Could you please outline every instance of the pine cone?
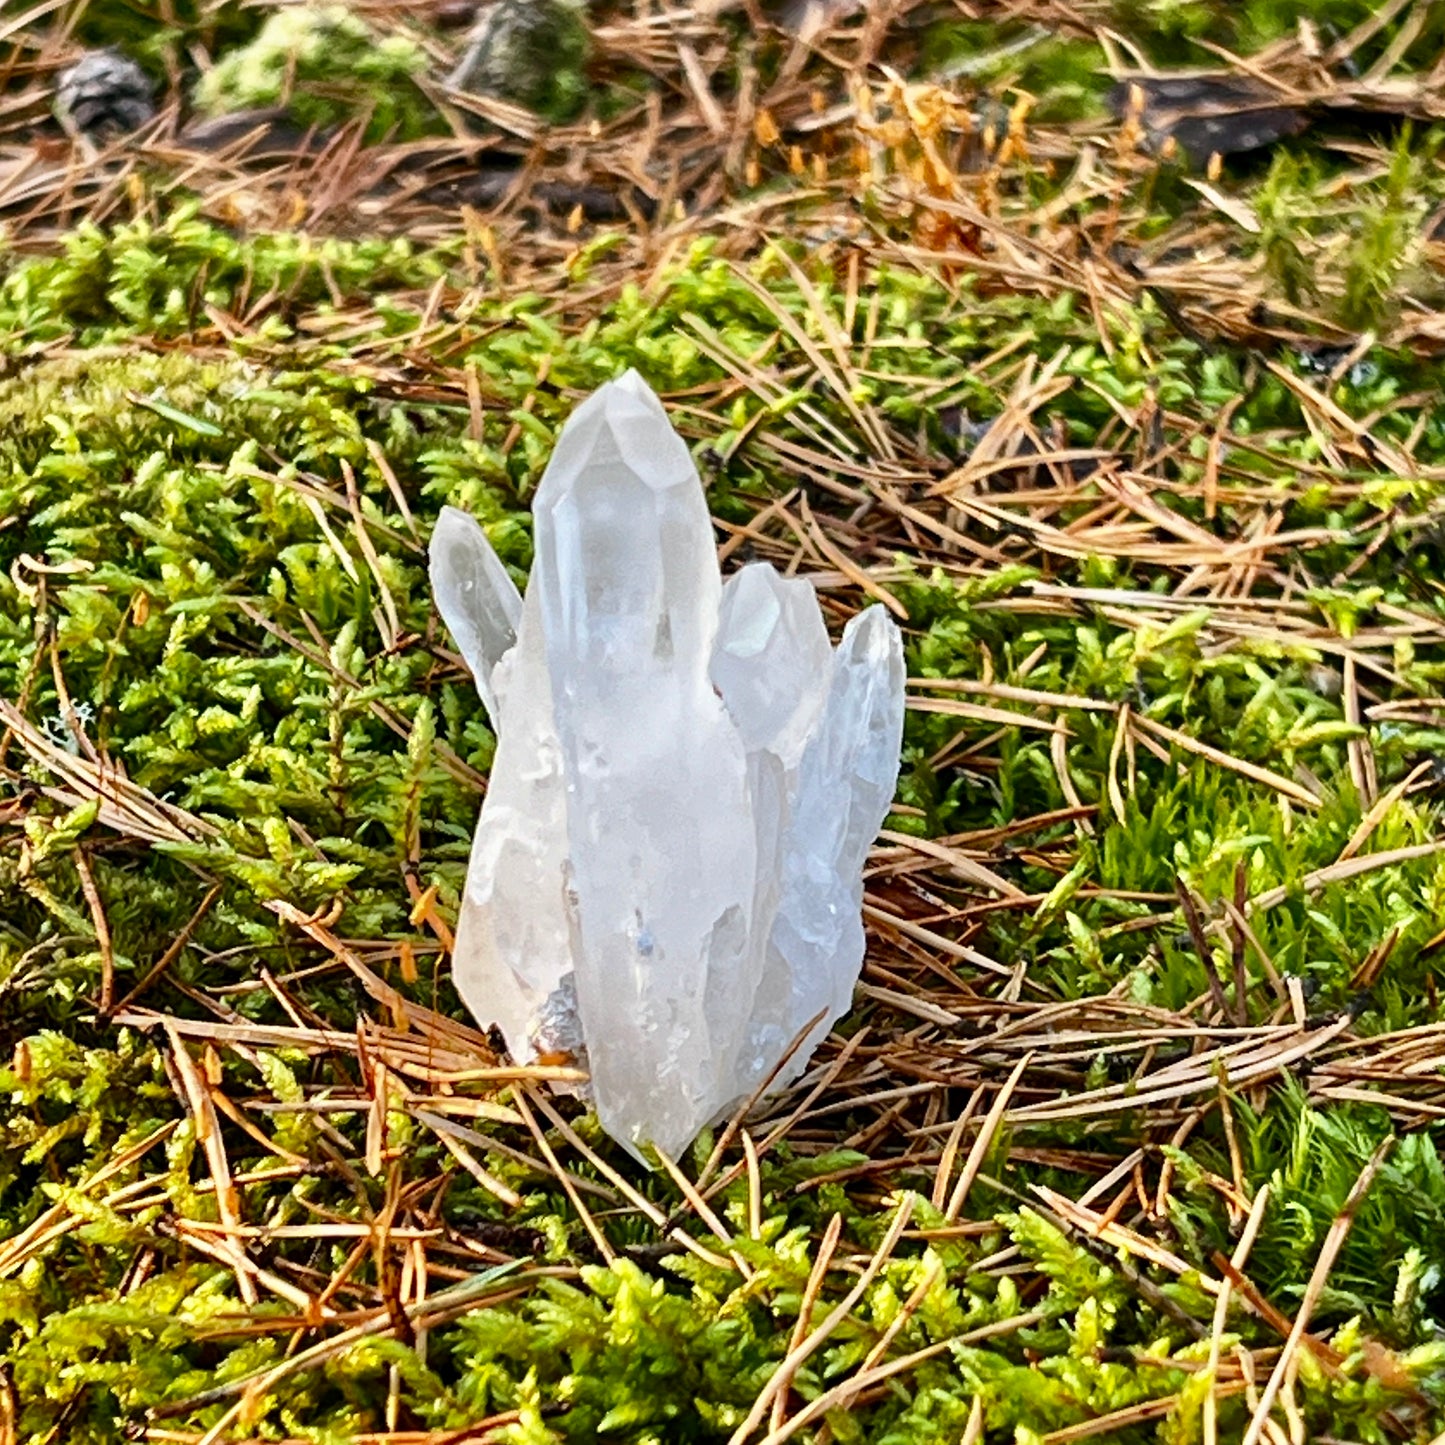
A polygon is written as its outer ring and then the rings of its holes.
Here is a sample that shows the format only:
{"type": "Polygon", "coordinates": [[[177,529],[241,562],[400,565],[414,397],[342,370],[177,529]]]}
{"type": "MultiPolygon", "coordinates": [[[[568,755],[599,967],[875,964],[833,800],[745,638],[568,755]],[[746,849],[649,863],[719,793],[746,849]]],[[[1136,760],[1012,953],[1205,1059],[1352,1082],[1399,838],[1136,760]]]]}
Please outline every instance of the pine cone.
{"type": "Polygon", "coordinates": [[[55,101],[55,115],[67,129],[96,139],[135,132],[155,115],[151,81],[138,64],[113,48],[88,52],[59,77],[55,101]]]}

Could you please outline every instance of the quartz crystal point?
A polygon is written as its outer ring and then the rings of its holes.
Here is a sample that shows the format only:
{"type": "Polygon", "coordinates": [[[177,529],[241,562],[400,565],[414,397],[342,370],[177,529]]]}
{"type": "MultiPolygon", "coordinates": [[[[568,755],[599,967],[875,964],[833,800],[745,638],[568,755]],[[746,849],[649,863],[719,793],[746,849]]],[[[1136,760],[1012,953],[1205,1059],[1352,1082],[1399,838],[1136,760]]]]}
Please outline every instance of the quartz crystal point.
{"type": "Polygon", "coordinates": [[[437,603],[468,664],[498,737],[487,796],[473,841],[454,952],[454,980],[465,1003],[481,1022],[498,1026],[518,1062],[530,1063],[554,1054],[579,1056],[582,1043],[576,1013],[569,919],[566,906],[567,846],[564,781],[540,618],[540,592],[530,588],[524,604],[478,523],[449,507],[440,517],[431,546],[431,570],[437,603]]]}
{"type": "Polygon", "coordinates": [[[721,584],[710,517],[695,467],[656,397],[633,372],[591,396],[565,425],[534,502],[535,559],[524,605],[478,526],[448,508],[432,541],[432,575],[439,607],[475,678],[500,739],[471,858],[453,964],[460,992],[481,1023],[497,1023],[519,1063],[566,1055],[585,1063],[601,1125],[638,1156],[648,1143],[675,1157],[701,1129],[769,1078],[787,1083],[849,1004],[863,956],[861,869],[896,785],[903,707],[903,666],[898,629],[879,607],[854,618],[834,653],[812,585],[756,563],[721,584]],[[802,1045],[777,1068],[806,1027],[802,1045]]]}
{"type": "Polygon", "coordinates": [[[536,553],[530,587],[540,589],[554,709],[567,777],[568,834],[576,911],[577,994],[598,1116],[607,1132],[638,1145],[650,1139],[669,1153],[682,1149],[722,1104],[743,1037],[760,961],[747,948],[757,863],[743,742],[708,678],[721,590],[712,526],[696,470],[660,404],[633,373],[584,402],[565,428],[534,503],[536,553]]]}
{"type": "Polygon", "coordinates": [[[750,755],[764,749],[774,754],[789,770],[796,765],[827,695],[833,655],[813,586],[804,580],[782,578],[771,565],[759,563],[742,568],[723,587],[716,643],[711,665],[711,679],[722,698],[750,755]]]}
{"type": "Polygon", "coordinates": [[[442,510],[430,543],[429,555],[435,602],[471,673],[495,729],[499,726],[497,699],[492,684],[493,671],[515,642],[523,608],[521,596],[479,524],[469,515],[449,505],[442,510]]]}
{"type": "Polygon", "coordinates": [[[864,955],[865,942],[861,918],[863,864],[891,804],[898,774],[903,717],[905,670],[899,631],[882,607],[875,604],[849,622],[833,660],[826,704],[800,761],[781,849],[780,897],[770,930],[763,988],[756,998],[738,1078],[740,1098],[760,1084],[799,1033],[821,1014],[773,1082],[779,1087],[796,1077],[835,1021],[847,1012],[864,955]]]}

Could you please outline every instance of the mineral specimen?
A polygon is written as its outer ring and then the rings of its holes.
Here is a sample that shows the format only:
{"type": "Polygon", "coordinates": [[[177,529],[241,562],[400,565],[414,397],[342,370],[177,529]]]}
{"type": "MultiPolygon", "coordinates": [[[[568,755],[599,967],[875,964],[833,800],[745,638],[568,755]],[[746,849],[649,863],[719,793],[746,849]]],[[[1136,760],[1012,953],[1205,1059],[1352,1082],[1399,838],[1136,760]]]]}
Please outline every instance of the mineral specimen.
{"type": "Polygon", "coordinates": [[[475,521],[446,508],[431,542],[431,571],[437,603],[472,673],[498,735],[498,748],[473,847],[453,962],[459,991],[480,1022],[497,1024],[520,1063],[569,1056],[585,1063],[602,1127],[639,1156],[647,1143],[675,1155],[705,1126],[765,1083],[786,1084],[848,1005],[863,959],[861,867],[893,796],[899,761],[905,675],[897,626],[878,606],[853,619],[833,652],[813,586],[755,563],[722,584],[703,490],[686,448],[647,385],[632,372],[589,397],[564,428],[535,500],[535,562],[524,603],[475,521]]]}

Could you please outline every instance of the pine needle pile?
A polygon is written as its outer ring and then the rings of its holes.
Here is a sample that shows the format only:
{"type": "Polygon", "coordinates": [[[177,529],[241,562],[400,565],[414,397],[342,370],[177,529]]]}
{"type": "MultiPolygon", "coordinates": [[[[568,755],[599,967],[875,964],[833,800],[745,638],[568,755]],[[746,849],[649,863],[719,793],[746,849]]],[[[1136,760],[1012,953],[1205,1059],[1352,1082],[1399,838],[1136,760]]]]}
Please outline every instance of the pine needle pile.
{"type": "Polygon", "coordinates": [[[151,1440],[159,1445],[796,1442],[1427,1442],[1445,1431],[1445,498],[1444,15],[1424,0],[1142,4],[1121,0],[587,6],[588,37],[535,107],[449,85],[472,13],[449,2],[318,7],[214,0],[32,0],[0,17],[0,1445],[151,1440]],[[494,738],[428,596],[425,541],[444,503],[476,513],[520,581],[530,560],[529,501],[561,422],[583,394],[632,365],[649,379],[696,450],[728,569],[759,557],[817,582],[831,625],[880,600],[905,628],[911,689],[900,795],[868,868],[869,955],[853,1011],[799,1080],[643,1171],[552,1083],[577,1078],[568,1061],[519,1069],[459,1006],[447,957],[494,738]],[[119,100],[75,64],[101,48],[134,64],[119,100]]]}

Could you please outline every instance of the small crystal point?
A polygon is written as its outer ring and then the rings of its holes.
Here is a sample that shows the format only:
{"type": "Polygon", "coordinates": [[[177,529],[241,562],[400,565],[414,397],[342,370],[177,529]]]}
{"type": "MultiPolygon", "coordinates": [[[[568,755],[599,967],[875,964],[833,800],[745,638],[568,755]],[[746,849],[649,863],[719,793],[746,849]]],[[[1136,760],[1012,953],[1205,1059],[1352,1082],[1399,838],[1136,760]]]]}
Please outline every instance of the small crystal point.
{"type": "Polygon", "coordinates": [[[549,547],[549,567],[532,571],[543,590],[549,656],[559,693],[596,678],[586,672],[573,679],[565,660],[584,653],[610,677],[637,685],[639,673],[673,669],[704,686],[721,585],[711,521],[698,475],[681,437],[673,430],[658,399],[634,371],[594,392],[567,421],[537,493],[533,506],[538,546],[549,547]],[[650,625],[636,626],[645,614],[650,625]]]}
{"type": "Polygon", "coordinates": [[[905,669],[899,629],[881,606],[873,606],[851,620],[835,653],[827,702],[799,765],[791,815],[783,842],[779,901],[769,937],[764,986],[753,1011],[739,1097],[760,1084],[796,1036],[821,1014],[774,1083],[780,1086],[800,1074],[813,1050],[848,1009],[864,956],[865,941],[861,918],[863,864],[892,801],[898,773],[904,708],[905,669]]]}
{"type": "Polygon", "coordinates": [[[564,428],[534,502],[536,560],[523,606],[482,534],[444,515],[431,551],[438,602],[491,710],[500,738],[471,860],[453,964],[461,993],[480,1021],[498,1023],[519,1063],[560,1051],[585,1060],[601,1125],[639,1158],[648,1143],[673,1156],[769,1075],[806,1024],[819,1018],[775,1082],[786,1084],[849,1004],[863,956],[861,868],[896,785],[903,707],[902,645],[894,622],[877,607],[850,622],[836,653],[830,649],[814,588],[760,563],[721,583],[710,517],[695,467],[655,395],[631,372],[588,398],[564,428]]]}
{"type": "Polygon", "coordinates": [[[429,547],[430,572],[436,604],[472,675],[495,729],[498,722],[498,705],[492,677],[499,662],[515,643],[523,607],[521,595],[480,525],[468,514],[448,505],[440,513],[429,547]]]}

